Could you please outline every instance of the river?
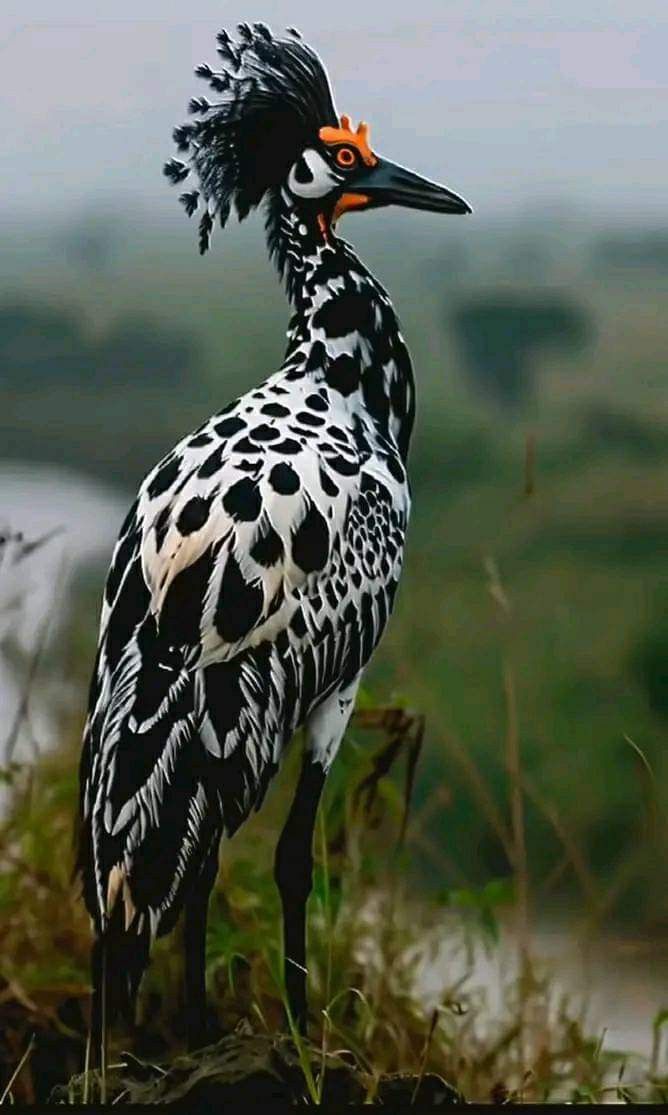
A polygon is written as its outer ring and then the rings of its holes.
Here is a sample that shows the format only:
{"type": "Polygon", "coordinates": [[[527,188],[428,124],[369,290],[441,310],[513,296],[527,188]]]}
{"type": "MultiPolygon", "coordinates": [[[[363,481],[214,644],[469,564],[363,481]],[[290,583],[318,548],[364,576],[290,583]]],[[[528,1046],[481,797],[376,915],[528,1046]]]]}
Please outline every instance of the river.
{"type": "MultiPolygon", "coordinates": [[[[0,539],[10,540],[0,543],[0,704],[3,728],[0,743],[4,743],[12,729],[34,654],[47,624],[52,638],[57,634],[59,622],[65,616],[73,579],[80,568],[90,562],[108,560],[121,522],[130,501],[126,495],[76,473],[52,466],[0,461],[0,539]],[[14,537],[20,533],[26,543],[50,535],[44,544],[22,556],[23,544],[14,537]]],[[[36,697],[30,701],[30,732],[39,747],[49,746],[51,725],[43,702],[36,697]]],[[[15,754],[20,757],[25,747],[25,730],[15,754]]]]}

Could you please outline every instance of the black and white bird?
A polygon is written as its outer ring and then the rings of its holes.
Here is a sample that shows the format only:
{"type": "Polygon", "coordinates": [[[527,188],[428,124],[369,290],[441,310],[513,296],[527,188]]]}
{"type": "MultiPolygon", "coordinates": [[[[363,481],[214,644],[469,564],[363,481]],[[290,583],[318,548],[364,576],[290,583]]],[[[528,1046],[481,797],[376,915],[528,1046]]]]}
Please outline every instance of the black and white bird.
{"type": "Polygon", "coordinates": [[[324,65],[293,29],[280,39],[258,23],[240,25],[236,40],[223,30],[217,37],[221,68],[197,67],[218,98],[193,98],[189,107],[196,120],[174,130],[181,159],[170,159],[164,171],[175,183],[194,178],[194,188],[180,197],[189,216],[199,208],[199,251],[206,252],[215,226],[224,227],[233,207],[241,219],[263,203],[269,252],[283,278],[293,310],[285,358],[279,370],[186,436],[146,477],[120,531],[106,583],[80,770],[80,836],[78,868],[95,935],[93,951],[94,1019],[133,1005],[154,938],[170,931],[185,910],[186,1013],[191,1046],[203,1039],[205,938],[208,900],[217,872],[219,846],[260,804],[292,736],[304,724],[306,745],[295,797],[277,847],[274,872],[282,900],[286,989],[293,1019],[303,1029],[306,1019],[305,909],[311,885],[313,829],[320,795],[346,728],[361,676],[388,621],[399,579],[410,504],[406,465],[416,405],[410,358],[389,296],[336,231],[343,213],[393,204],[444,213],[471,212],[463,198],[375,154],[367,126],[337,115],[324,65]]]}

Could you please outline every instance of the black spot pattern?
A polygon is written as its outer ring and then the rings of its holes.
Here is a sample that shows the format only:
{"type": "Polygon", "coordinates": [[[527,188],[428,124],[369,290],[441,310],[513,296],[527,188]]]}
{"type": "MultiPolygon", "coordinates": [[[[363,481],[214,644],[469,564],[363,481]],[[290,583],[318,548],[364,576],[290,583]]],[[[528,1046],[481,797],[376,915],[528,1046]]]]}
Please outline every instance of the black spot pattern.
{"type": "Polygon", "coordinates": [[[261,414],[272,417],[288,417],[290,413],[290,409],[278,403],[268,403],[261,407],[261,414]]]}
{"type": "Polygon", "coordinates": [[[218,446],[206,459],[199,468],[197,474],[200,479],[206,479],[216,474],[221,469],[224,450],[224,446],[218,446]]]}
{"type": "Polygon", "coordinates": [[[233,485],[223,497],[223,504],[225,511],[237,521],[246,522],[255,521],[261,512],[261,499],[257,482],[249,478],[242,478],[233,485]]]}
{"type": "Polygon", "coordinates": [[[292,536],[292,556],[296,564],[307,574],[323,569],[327,560],[329,549],[329,534],[326,521],[315,505],[311,503],[302,521],[292,536]]]}
{"type": "Polygon", "coordinates": [[[329,425],[327,428],[327,433],[336,440],[345,444],[348,444],[348,437],[344,431],[339,427],[335,425],[329,425]]]}
{"type": "Polygon", "coordinates": [[[306,406],[321,413],[327,412],[329,408],[327,401],[321,395],[315,394],[311,394],[306,397],[305,402],[306,406]]]}
{"type": "Polygon", "coordinates": [[[320,427],[325,424],[325,420],[322,416],[309,413],[305,411],[299,411],[296,417],[298,422],[302,423],[308,426],[316,427],[320,427]]]}
{"type": "Polygon", "coordinates": [[[356,460],[350,460],[338,454],[326,458],[328,465],[341,475],[350,477],[356,475],[359,471],[359,462],[356,460]]]}
{"type": "Polygon", "coordinates": [[[328,354],[323,342],[318,339],[311,346],[307,358],[305,368],[306,372],[313,372],[321,370],[328,361],[328,354]]]}
{"type": "Polygon", "coordinates": [[[282,559],[284,552],[283,542],[278,534],[271,526],[267,526],[264,530],[259,533],[250,552],[253,559],[259,564],[267,568],[272,566],[282,559]]]}
{"type": "Polygon", "coordinates": [[[168,644],[195,646],[200,640],[200,619],[203,608],[203,601],[213,568],[213,551],[210,546],[198,560],[180,571],[170,584],[160,616],[159,627],[160,633],[168,644]]]}
{"type": "Polygon", "coordinates": [[[242,453],[246,454],[253,453],[258,451],[258,446],[247,437],[243,437],[232,446],[232,450],[236,453],[242,453]]]}
{"type": "Polygon", "coordinates": [[[152,499],[166,492],[174,483],[179,474],[181,465],[181,460],[177,457],[173,457],[160,466],[155,476],[148,487],[148,494],[152,499]]]}
{"type": "Polygon", "coordinates": [[[360,387],[360,365],[357,359],[348,354],[344,353],[332,361],[328,368],[326,373],[328,385],[346,397],[350,395],[360,387]]]}
{"type": "Polygon", "coordinates": [[[405,471],[398,457],[394,455],[389,455],[386,460],[387,466],[391,476],[399,483],[404,484],[406,477],[405,471]]]}
{"type": "Polygon", "coordinates": [[[273,467],[269,477],[269,481],[272,487],[278,494],[285,495],[292,495],[298,491],[300,487],[300,480],[298,474],[289,464],[281,462],[277,464],[273,467]]]}
{"type": "Polygon", "coordinates": [[[290,622],[290,626],[292,630],[299,638],[303,638],[307,630],[302,609],[298,608],[295,612],[290,622]]]}
{"type": "Polygon", "coordinates": [[[265,424],[260,424],[251,431],[251,436],[254,440],[263,442],[268,441],[272,441],[281,436],[280,433],[276,427],[265,424]]]}
{"type": "Polygon", "coordinates": [[[220,593],[215,612],[214,622],[217,630],[224,641],[234,643],[246,636],[255,625],[261,616],[263,604],[263,593],[260,583],[247,582],[244,578],[240,567],[233,554],[228,554],[225,564],[220,593]]]}
{"type": "Polygon", "coordinates": [[[366,293],[346,291],[324,303],[314,316],[314,323],[318,328],[322,328],[327,336],[334,338],[341,337],[354,332],[358,332],[365,336],[373,335],[374,329],[373,304],[366,293]]]}
{"type": "Polygon", "coordinates": [[[199,496],[193,496],[184,506],[177,521],[177,528],[182,535],[186,536],[202,528],[205,524],[208,518],[210,505],[209,500],[199,496]]]}
{"type": "Polygon", "coordinates": [[[288,455],[294,455],[300,452],[301,448],[300,443],[291,438],[287,438],[282,441],[272,446],[272,451],[288,455]]]}
{"type": "Polygon", "coordinates": [[[246,424],[239,416],[230,416],[215,424],[214,429],[217,435],[223,439],[227,439],[245,428],[246,424]]]}
{"type": "Polygon", "coordinates": [[[238,463],[236,467],[241,470],[256,475],[261,470],[262,464],[261,460],[257,459],[255,460],[248,460],[244,459],[238,463]]]}

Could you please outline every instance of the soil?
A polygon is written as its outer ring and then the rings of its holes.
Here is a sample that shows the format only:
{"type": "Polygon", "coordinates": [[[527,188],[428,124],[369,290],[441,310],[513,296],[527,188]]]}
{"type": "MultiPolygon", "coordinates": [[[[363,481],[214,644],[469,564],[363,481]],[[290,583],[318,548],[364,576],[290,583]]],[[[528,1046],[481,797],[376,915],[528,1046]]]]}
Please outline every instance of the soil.
{"type": "MultiPolygon", "coordinates": [[[[152,1064],[127,1053],[122,1054],[115,1065],[108,1070],[106,1082],[106,1103],[125,1104],[183,1104],[189,1108],[193,1106],[253,1103],[299,1105],[312,1102],[295,1044],[290,1037],[235,1033],[198,1052],[177,1057],[167,1064],[152,1064]]],[[[362,1103],[370,1094],[374,1104],[396,1107],[417,1102],[436,1105],[465,1103],[459,1093],[438,1075],[429,1073],[419,1077],[407,1074],[384,1074],[375,1084],[348,1053],[329,1053],[324,1056],[324,1082],[321,1098],[323,1104],[337,1106],[362,1103]]],[[[57,1104],[100,1100],[100,1080],[97,1072],[89,1075],[88,1088],[83,1075],[73,1077],[68,1085],[59,1085],[51,1092],[50,1103],[57,1104]]],[[[322,1049],[305,1043],[301,1049],[316,1079],[320,1076],[323,1063],[322,1049]]]]}

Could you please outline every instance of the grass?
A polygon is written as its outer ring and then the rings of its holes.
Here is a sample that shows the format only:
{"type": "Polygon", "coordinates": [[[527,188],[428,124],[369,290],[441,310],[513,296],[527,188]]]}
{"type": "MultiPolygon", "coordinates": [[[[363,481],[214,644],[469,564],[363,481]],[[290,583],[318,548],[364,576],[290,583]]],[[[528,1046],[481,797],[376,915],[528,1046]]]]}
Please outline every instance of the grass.
{"type": "MultiPolygon", "coordinates": [[[[411,794],[423,736],[423,720],[400,708],[378,709],[364,696],[327,789],[317,828],[315,883],[310,905],[309,972],[312,1017],[309,1044],[291,1028],[306,1094],[312,1103],[320,1103],[333,1056],[344,1050],[354,1060],[370,1100],[387,1073],[412,1073],[416,1090],[427,1073],[438,1073],[470,1100],[514,1102],[601,1102],[608,1097],[660,1102],[668,1098],[661,1051],[665,1012],[655,1020],[652,1045],[645,1060],[605,1048],[604,1035],[587,1031],[581,1004],[568,1000],[536,957],[532,937],[532,902],[540,896],[526,866],[524,811],[527,805],[513,667],[505,662],[507,805],[496,811],[481,771],[470,768],[473,786],[507,850],[512,872],[480,887],[444,885],[430,892],[419,886],[409,867],[428,829],[429,807],[439,810],[438,791],[411,815],[411,794]],[[507,966],[500,1003],[494,1005],[473,978],[476,959],[484,954],[507,966]],[[424,977],[446,950],[448,975],[436,986],[424,977]],[[514,919],[516,959],[511,965],[501,946],[514,919]]],[[[43,1093],[37,1050],[49,1041],[60,1057],[67,1048],[72,1073],[82,1068],[86,1051],[88,921],[69,881],[78,724],[63,723],[63,747],[32,765],[15,764],[5,775],[14,792],[12,809],[0,835],[2,873],[0,942],[6,1099],[26,1103],[43,1093]]],[[[207,975],[211,1005],[220,1029],[229,1032],[246,1027],[260,1035],[280,1032],[285,1004],[281,971],[278,899],[268,867],[298,755],[295,747],[265,808],[226,849],[212,902],[207,947],[207,975]]],[[[179,952],[174,939],[159,942],[141,996],[137,1031],[132,1038],[137,1054],[168,1065],[182,1045],[179,952]]],[[[108,1082],[84,1073],[84,1096],[98,1100],[108,1082]]],[[[112,1067],[131,1035],[115,1035],[108,1056],[112,1067]]],[[[645,772],[648,794],[653,784],[638,746],[627,746],[645,772]]],[[[124,1092],[110,1068],[109,1099],[124,1092]]],[[[509,605],[500,584],[496,584],[497,606],[506,612],[509,605]]],[[[574,857],[567,839],[562,840],[564,855],[574,857]]],[[[82,1098],[73,1082],[69,1098],[82,1098]]]]}

